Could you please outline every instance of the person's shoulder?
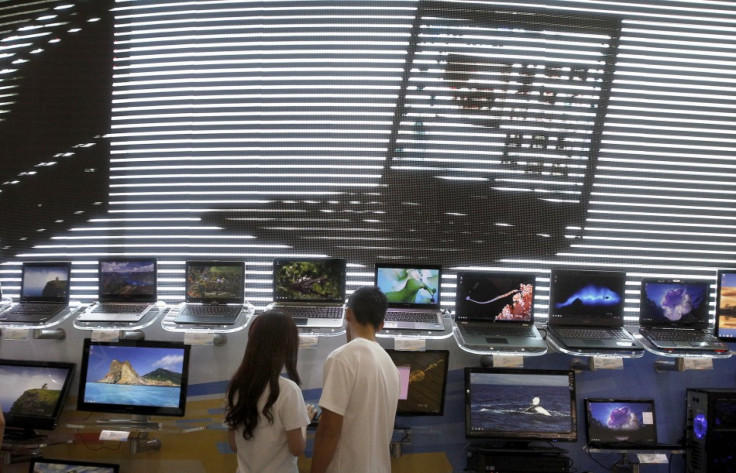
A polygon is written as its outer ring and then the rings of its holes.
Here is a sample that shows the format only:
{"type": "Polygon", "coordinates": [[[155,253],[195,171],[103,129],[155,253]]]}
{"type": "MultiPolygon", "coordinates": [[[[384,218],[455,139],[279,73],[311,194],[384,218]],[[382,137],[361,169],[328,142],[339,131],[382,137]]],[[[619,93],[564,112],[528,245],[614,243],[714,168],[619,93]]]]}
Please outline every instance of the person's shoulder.
{"type": "Polygon", "coordinates": [[[299,390],[300,389],[298,385],[292,380],[285,376],[280,376],[279,379],[279,385],[280,389],[295,389],[299,390]]]}

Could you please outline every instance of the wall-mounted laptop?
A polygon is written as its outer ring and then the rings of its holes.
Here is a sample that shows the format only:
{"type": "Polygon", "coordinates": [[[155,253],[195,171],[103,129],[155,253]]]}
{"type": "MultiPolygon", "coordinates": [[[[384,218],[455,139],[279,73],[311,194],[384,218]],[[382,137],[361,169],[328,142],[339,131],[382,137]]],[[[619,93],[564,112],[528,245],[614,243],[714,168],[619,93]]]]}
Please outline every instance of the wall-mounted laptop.
{"type": "Polygon", "coordinates": [[[413,264],[409,265],[399,264],[377,263],[375,267],[375,284],[386,296],[388,300],[388,310],[385,317],[384,329],[445,331],[440,304],[441,288],[441,266],[437,265],[413,264]]]}
{"type": "Polygon", "coordinates": [[[244,304],[244,262],[202,261],[187,261],[185,270],[186,284],[185,303],[181,305],[179,312],[174,321],[178,323],[193,324],[216,324],[233,325],[242,311],[244,304]]]}
{"type": "Polygon", "coordinates": [[[273,262],[273,301],[272,308],[281,310],[293,318],[298,327],[333,328],[343,326],[344,314],[346,271],[346,260],[336,258],[276,258],[273,262]]]}
{"type": "Polygon", "coordinates": [[[21,289],[19,302],[0,314],[0,322],[6,322],[36,324],[44,323],[68,308],[69,300],[69,286],[71,266],[71,262],[25,262],[22,266],[21,289]]]}
{"type": "Polygon", "coordinates": [[[472,272],[462,272],[457,273],[457,286],[455,304],[455,322],[464,346],[481,350],[519,352],[546,353],[547,345],[534,324],[534,301],[535,275],[518,273],[472,272]]]}
{"type": "Polygon", "coordinates": [[[98,301],[79,316],[76,320],[88,322],[136,322],[143,318],[154,306],[157,301],[157,261],[153,258],[105,258],[98,261],[98,301]]]}
{"type": "Polygon", "coordinates": [[[645,278],[641,284],[640,311],[640,332],[644,338],[656,348],[669,351],[728,353],[728,347],[714,336],[709,325],[709,307],[710,281],[645,278]]]}
{"type": "Polygon", "coordinates": [[[717,275],[716,325],[715,334],[720,340],[732,341],[736,341],[736,269],[719,269],[717,275]]]}
{"type": "Polygon", "coordinates": [[[563,349],[585,353],[618,353],[633,356],[644,352],[643,346],[624,328],[625,272],[569,270],[554,269],[551,273],[550,285],[548,335],[563,349]]]}

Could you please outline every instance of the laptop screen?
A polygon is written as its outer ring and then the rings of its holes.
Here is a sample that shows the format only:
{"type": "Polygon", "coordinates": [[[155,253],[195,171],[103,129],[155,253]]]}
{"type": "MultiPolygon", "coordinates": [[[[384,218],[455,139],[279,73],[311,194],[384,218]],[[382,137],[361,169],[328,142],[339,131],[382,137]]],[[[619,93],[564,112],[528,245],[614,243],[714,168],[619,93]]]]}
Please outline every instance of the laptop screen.
{"type": "Polygon", "coordinates": [[[191,261],[186,261],[186,303],[244,303],[244,262],[237,262],[191,261]]]}
{"type": "Polygon", "coordinates": [[[533,322],[533,310],[535,279],[535,275],[523,274],[483,272],[459,272],[457,276],[457,286],[455,304],[456,320],[499,322],[533,322]]]}
{"type": "Polygon", "coordinates": [[[706,281],[690,281],[671,279],[643,279],[641,286],[640,311],[640,325],[646,327],[704,329],[708,327],[708,320],[710,283],[706,281]]]}
{"type": "Polygon", "coordinates": [[[278,302],[317,302],[344,303],[345,295],[346,261],[342,259],[296,259],[276,258],[273,263],[273,301],[278,302]]]}
{"type": "Polygon", "coordinates": [[[387,297],[389,307],[440,309],[440,293],[441,267],[437,265],[408,265],[386,264],[375,264],[375,284],[387,297]]]}
{"type": "Polygon", "coordinates": [[[550,282],[549,320],[552,325],[561,325],[605,326],[610,327],[623,326],[623,317],[625,297],[625,273],[619,272],[598,271],[552,270],[550,282]]]}
{"type": "Polygon", "coordinates": [[[585,399],[587,438],[589,444],[600,444],[609,447],[619,446],[623,448],[635,446],[647,447],[657,445],[657,435],[655,419],[654,402],[649,400],[585,399]]]}
{"type": "Polygon", "coordinates": [[[149,258],[127,259],[116,259],[110,258],[100,260],[98,264],[99,276],[99,284],[98,297],[101,302],[157,302],[157,267],[156,260],[149,258]]]}
{"type": "Polygon", "coordinates": [[[736,269],[727,270],[723,269],[718,271],[717,282],[716,325],[716,335],[722,339],[736,339],[736,269]]]}
{"type": "Polygon", "coordinates": [[[21,293],[20,302],[38,302],[61,303],[68,302],[69,298],[69,286],[71,263],[67,262],[50,262],[46,263],[36,262],[23,263],[22,270],[21,293]]]}

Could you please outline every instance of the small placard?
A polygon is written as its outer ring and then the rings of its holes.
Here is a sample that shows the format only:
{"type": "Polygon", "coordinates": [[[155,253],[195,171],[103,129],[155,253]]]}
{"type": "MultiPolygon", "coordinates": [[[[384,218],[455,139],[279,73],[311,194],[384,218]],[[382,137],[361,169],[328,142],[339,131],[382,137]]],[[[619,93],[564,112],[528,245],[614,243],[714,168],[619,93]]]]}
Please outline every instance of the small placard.
{"type": "Polygon", "coordinates": [[[713,370],[713,358],[683,358],[683,369],[700,370],[713,370]]]}
{"type": "Polygon", "coordinates": [[[524,356],[512,355],[501,355],[493,354],[493,367],[512,368],[523,368],[524,360],[524,356]]]}
{"type": "Polygon", "coordinates": [[[637,454],[638,461],[642,464],[668,464],[669,462],[667,455],[663,453],[653,453],[641,454],[637,454]]]}
{"type": "Polygon", "coordinates": [[[426,341],[421,338],[395,338],[394,346],[395,350],[406,351],[424,351],[426,348],[426,341]]]}
{"type": "Polygon", "coordinates": [[[211,333],[191,332],[186,332],[184,336],[184,343],[190,345],[214,345],[215,334],[211,333]]]}
{"type": "Polygon", "coordinates": [[[130,432],[124,431],[102,430],[100,433],[99,440],[104,441],[115,441],[124,442],[128,440],[130,432]]]}
{"type": "Polygon", "coordinates": [[[319,337],[315,335],[309,335],[299,334],[299,349],[313,348],[317,346],[318,344],[319,337]]]}
{"type": "Polygon", "coordinates": [[[101,342],[115,342],[119,340],[120,336],[120,330],[108,330],[96,329],[92,331],[91,338],[92,341],[101,342]]]}
{"type": "Polygon", "coordinates": [[[618,369],[623,369],[623,358],[619,357],[593,357],[593,366],[597,369],[611,369],[609,370],[618,369]]]}
{"type": "Polygon", "coordinates": [[[2,329],[3,336],[5,340],[27,340],[29,336],[29,329],[7,328],[2,329]]]}

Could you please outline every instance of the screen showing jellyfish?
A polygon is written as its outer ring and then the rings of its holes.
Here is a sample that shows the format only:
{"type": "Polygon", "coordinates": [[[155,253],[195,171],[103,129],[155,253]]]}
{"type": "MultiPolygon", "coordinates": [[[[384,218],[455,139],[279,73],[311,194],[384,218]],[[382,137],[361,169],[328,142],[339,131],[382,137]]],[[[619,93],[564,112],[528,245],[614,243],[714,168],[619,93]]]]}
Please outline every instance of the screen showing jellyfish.
{"type": "Polygon", "coordinates": [[[550,318],[558,321],[571,319],[586,318],[601,318],[614,319],[623,317],[625,273],[601,271],[584,271],[552,270],[550,282],[550,318]]]}
{"type": "Polygon", "coordinates": [[[704,328],[708,326],[709,292],[710,283],[705,281],[656,280],[642,280],[640,307],[640,324],[650,326],[668,326],[694,328],[704,328]]]}
{"type": "Polygon", "coordinates": [[[586,399],[586,417],[588,442],[604,444],[613,446],[618,444],[622,447],[629,445],[653,445],[657,443],[657,435],[655,422],[653,400],[620,400],[586,399]]]}
{"type": "Polygon", "coordinates": [[[518,322],[531,322],[533,317],[533,309],[535,278],[534,274],[520,274],[480,272],[459,272],[457,276],[457,287],[455,308],[456,320],[486,321],[493,322],[513,321],[518,322]]]}

